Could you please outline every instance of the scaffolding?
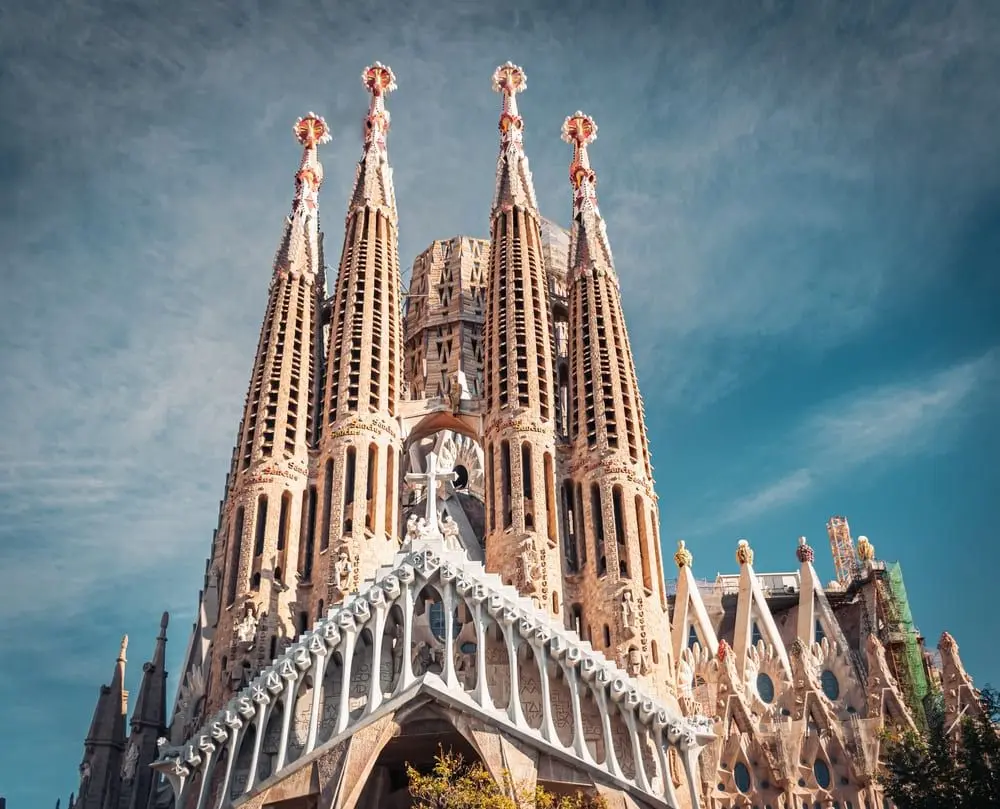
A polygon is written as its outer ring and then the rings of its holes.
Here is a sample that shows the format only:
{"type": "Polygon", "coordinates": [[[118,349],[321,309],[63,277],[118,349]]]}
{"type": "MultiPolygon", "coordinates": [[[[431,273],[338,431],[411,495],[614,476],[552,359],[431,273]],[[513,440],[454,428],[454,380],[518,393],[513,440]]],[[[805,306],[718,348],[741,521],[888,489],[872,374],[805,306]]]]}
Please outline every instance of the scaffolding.
{"type": "Polygon", "coordinates": [[[847,519],[842,516],[832,516],[827,524],[827,529],[831,547],[837,581],[845,588],[858,576],[858,570],[857,559],[847,519]]]}
{"type": "Polygon", "coordinates": [[[930,691],[919,641],[919,633],[914,625],[900,566],[897,562],[887,566],[884,578],[880,576],[876,583],[881,632],[880,639],[888,653],[888,662],[914,719],[920,728],[926,725],[924,702],[930,691]]]}

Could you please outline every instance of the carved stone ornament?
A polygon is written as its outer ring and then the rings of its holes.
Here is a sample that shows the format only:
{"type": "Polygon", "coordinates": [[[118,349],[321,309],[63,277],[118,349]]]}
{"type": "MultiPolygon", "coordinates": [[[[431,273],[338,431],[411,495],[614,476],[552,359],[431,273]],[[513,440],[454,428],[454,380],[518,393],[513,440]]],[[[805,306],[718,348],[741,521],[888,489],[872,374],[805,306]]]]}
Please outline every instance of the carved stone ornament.
{"type": "Polygon", "coordinates": [[[445,514],[441,524],[441,531],[444,538],[445,549],[451,551],[462,551],[462,546],[460,536],[460,529],[457,522],[448,514],[445,514]]]}
{"type": "Polygon", "coordinates": [[[636,606],[633,593],[630,589],[626,589],[622,594],[621,605],[621,615],[622,625],[624,632],[627,637],[632,637],[635,635],[636,623],[636,606]]]}
{"type": "Polygon", "coordinates": [[[334,567],[335,579],[335,584],[341,595],[349,593],[350,580],[354,570],[354,566],[347,553],[342,551],[339,555],[334,567]]]}
{"type": "Polygon", "coordinates": [[[256,638],[257,629],[259,620],[255,606],[252,601],[247,601],[244,607],[244,614],[237,622],[235,628],[238,642],[245,644],[253,644],[256,638]]]}
{"type": "Polygon", "coordinates": [[[131,783],[135,776],[139,753],[137,744],[133,741],[129,745],[124,758],[121,769],[121,777],[124,782],[131,783]]]}

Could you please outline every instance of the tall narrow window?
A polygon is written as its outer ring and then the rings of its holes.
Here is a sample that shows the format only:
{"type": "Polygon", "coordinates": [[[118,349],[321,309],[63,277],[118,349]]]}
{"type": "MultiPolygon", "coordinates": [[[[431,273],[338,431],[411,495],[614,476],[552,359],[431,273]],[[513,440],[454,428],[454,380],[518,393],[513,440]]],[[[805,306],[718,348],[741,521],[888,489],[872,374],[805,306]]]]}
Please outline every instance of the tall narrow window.
{"type": "Polygon", "coordinates": [[[332,459],[326,462],[324,470],[321,535],[320,538],[320,551],[326,551],[329,545],[332,514],[331,516],[332,504],[333,472],[333,462],[332,459]]]}
{"type": "Polygon", "coordinates": [[[641,495],[635,495],[635,515],[638,528],[638,534],[641,568],[643,585],[646,590],[652,592],[652,578],[650,564],[648,544],[648,535],[643,501],[641,495]]]}
{"type": "Polygon", "coordinates": [[[611,641],[610,628],[608,624],[604,624],[603,629],[603,638],[605,647],[610,647],[611,641]]]}
{"type": "Polygon", "coordinates": [[[300,569],[303,581],[310,581],[315,547],[315,539],[317,516],[317,508],[318,500],[316,487],[310,485],[307,496],[307,506],[305,510],[305,534],[306,540],[300,552],[300,569]]]}
{"type": "Polygon", "coordinates": [[[507,440],[501,443],[501,489],[503,520],[503,529],[510,528],[512,521],[511,505],[510,474],[510,448],[507,440]]]}
{"type": "Polygon", "coordinates": [[[603,575],[607,573],[607,562],[605,548],[604,520],[599,483],[591,483],[591,516],[594,527],[595,556],[598,575],[603,575]]]}
{"type": "Polygon", "coordinates": [[[355,446],[348,446],[346,454],[344,484],[344,504],[346,513],[346,506],[353,504],[355,497],[356,471],[356,461],[357,455],[355,446]]]}
{"type": "Polygon", "coordinates": [[[494,461],[493,446],[488,444],[486,452],[486,471],[487,475],[486,496],[488,531],[492,531],[496,529],[497,522],[496,517],[496,508],[497,500],[495,486],[494,461]]]}
{"type": "Polygon", "coordinates": [[[619,484],[612,488],[612,501],[614,517],[617,552],[620,576],[629,578],[628,555],[626,540],[626,529],[624,519],[623,490],[619,484]]]}
{"type": "Polygon", "coordinates": [[[385,533],[396,538],[397,532],[395,521],[395,511],[397,495],[397,487],[395,479],[395,451],[391,446],[387,448],[385,490],[385,533]]]}
{"type": "Polygon", "coordinates": [[[290,518],[291,502],[292,495],[290,491],[285,491],[282,496],[280,506],[278,531],[277,542],[277,550],[283,551],[287,542],[288,524],[290,518]]]}
{"type": "Polygon", "coordinates": [[[535,509],[533,501],[533,469],[531,448],[529,442],[523,442],[521,448],[521,469],[523,500],[524,522],[525,530],[533,530],[535,526],[535,509]]]}
{"type": "Polygon", "coordinates": [[[378,461],[378,447],[375,443],[371,443],[368,449],[366,481],[366,498],[367,502],[366,519],[366,528],[369,532],[374,530],[376,507],[376,499],[375,495],[377,487],[378,461]]]}
{"type": "Polygon", "coordinates": [[[244,509],[241,505],[236,511],[233,530],[230,539],[230,553],[227,590],[227,605],[232,605],[235,600],[242,539],[244,528],[244,509]]]}
{"type": "Polygon", "coordinates": [[[571,624],[570,629],[574,630],[583,640],[583,610],[581,604],[574,604],[571,609],[571,624]]]}
{"type": "Polygon", "coordinates": [[[555,489],[555,479],[552,455],[547,451],[543,457],[543,467],[545,499],[544,505],[547,523],[549,541],[554,546],[558,545],[557,511],[555,489]]]}
{"type": "Polygon", "coordinates": [[[583,488],[581,483],[577,483],[575,491],[574,506],[574,523],[579,552],[579,563],[581,567],[585,566],[588,558],[587,549],[587,541],[584,517],[584,505],[583,488]]]}
{"type": "Polygon", "coordinates": [[[263,494],[258,497],[255,527],[255,535],[254,556],[257,557],[263,554],[266,529],[268,505],[267,496],[263,494]]]}
{"type": "Polygon", "coordinates": [[[560,487],[562,492],[561,507],[564,539],[563,548],[564,556],[567,572],[572,573],[578,572],[577,543],[573,498],[573,486],[571,481],[565,480],[560,487]]]}
{"type": "Polygon", "coordinates": [[[650,513],[652,524],[652,539],[656,562],[656,572],[662,608],[667,609],[667,601],[663,570],[659,535],[657,509],[653,508],[650,513]]]}

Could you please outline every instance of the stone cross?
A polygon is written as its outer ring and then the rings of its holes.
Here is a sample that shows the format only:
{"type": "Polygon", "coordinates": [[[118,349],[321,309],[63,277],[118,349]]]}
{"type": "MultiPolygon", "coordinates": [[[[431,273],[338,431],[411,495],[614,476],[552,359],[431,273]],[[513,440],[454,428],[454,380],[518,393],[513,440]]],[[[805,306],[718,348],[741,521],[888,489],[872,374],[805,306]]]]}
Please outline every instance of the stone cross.
{"type": "Polygon", "coordinates": [[[458,475],[454,472],[440,472],[437,468],[437,453],[431,452],[427,457],[427,471],[423,473],[415,472],[406,474],[406,480],[411,483],[426,485],[426,533],[430,536],[438,536],[440,533],[437,520],[437,485],[439,481],[455,481],[458,475]]]}

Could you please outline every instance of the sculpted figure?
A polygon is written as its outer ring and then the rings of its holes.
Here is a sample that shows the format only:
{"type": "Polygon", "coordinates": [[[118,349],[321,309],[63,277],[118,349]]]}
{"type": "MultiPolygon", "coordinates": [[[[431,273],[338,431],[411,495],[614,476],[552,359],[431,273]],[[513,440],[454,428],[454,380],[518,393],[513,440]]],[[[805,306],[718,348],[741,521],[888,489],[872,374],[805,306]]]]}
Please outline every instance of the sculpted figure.
{"type": "Polygon", "coordinates": [[[350,580],[354,567],[347,553],[343,551],[339,555],[338,559],[334,567],[336,586],[342,595],[349,592],[350,580]]]}
{"type": "Polygon", "coordinates": [[[407,520],[406,526],[405,541],[411,543],[417,540],[419,536],[418,517],[416,513],[411,513],[407,520]]]}
{"type": "Polygon", "coordinates": [[[462,386],[457,373],[452,375],[450,382],[449,393],[449,401],[452,412],[457,413],[460,409],[461,400],[462,394],[462,386]]]}
{"type": "Polygon", "coordinates": [[[441,524],[441,531],[444,538],[445,549],[452,551],[462,551],[462,546],[460,539],[460,530],[458,524],[449,514],[445,514],[441,524]]]}
{"type": "Polygon", "coordinates": [[[636,607],[633,594],[630,589],[626,589],[622,595],[621,608],[622,624],[627,634],[631,636],[634,632],[636,621],[636,607]]]}
{"type": "Polygon", "coordinates": [[[254,603],[248,600],[245,605],[244,610],[244,614],[235,626],[238,641],[241,643],[252,644],[256,638],[257,628],[259,621],[254,603]]]}

